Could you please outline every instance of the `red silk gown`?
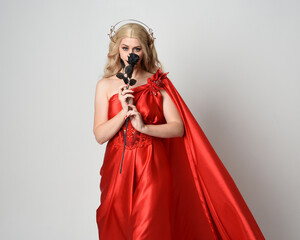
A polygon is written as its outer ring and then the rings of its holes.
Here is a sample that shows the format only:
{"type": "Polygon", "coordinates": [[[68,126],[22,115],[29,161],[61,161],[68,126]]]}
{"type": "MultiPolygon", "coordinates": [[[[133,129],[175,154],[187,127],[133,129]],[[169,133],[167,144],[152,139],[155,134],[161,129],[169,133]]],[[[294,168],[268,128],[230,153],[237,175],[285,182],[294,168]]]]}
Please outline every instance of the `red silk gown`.
{"type": "MultiPolygon", "coordinates": [[[[107,144],[103,163],[100,170],[101,180],[100,184],[101,196],[101,202],[96,212],[96,217],[100,240],[208,240],[212,239],[237,240],[258,240],[265,239],[260,229],[233,180],[214,150],[197,122],[174,86],[165,74],[160,69],[148,79],[146,84],[131,88],[134,92],[134,104],[140,113],[145,124],[166,124],[163,113],[161,89],[165,89],[178,109],[184,124],[185,132],[184,137],[170,138],[159,138],[143,134],[135,130],[129,120],[122,170],[120,174],[120,169],[123,150],[125,124],[107,144]]],[[[110,98],[109,103],[108,119],[114,117],[122,108],[117,93],[110,98]]]]}

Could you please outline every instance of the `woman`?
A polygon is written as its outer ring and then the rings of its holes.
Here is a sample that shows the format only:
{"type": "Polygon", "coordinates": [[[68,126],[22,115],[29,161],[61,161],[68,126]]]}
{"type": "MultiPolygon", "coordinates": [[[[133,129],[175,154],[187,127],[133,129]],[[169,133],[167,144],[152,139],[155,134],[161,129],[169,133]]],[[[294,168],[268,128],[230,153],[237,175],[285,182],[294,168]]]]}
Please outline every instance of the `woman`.
{"type": "Polygon", "coordinates": [[[100,187],[101,191],[101,203],[97,211],[97,221],[100,240],[144,239],[179,240],[212,239],[264,239],[263,235],[234,182],[215,152],[195,119],[174,86],[163,71],[154,46],[154,40],[151,29],[147,31],[141,24],[130,23],[121,26],[111,38],[104,78],[98,81],[96,88],[95,105],[94,132],[97,141],[102,144],[108,141],[102,167],[100,171],[101,179],[100,187]],[[132,76],[136,81],[135,85],[126,90],[126,85],[115,75],[122,70],[121,60],[128,66],[128,57],[130,53],[138,54],[139,60],[134,68],[132,76]],[[125,121],[126,117],[130,118],[127,131],[123,170],[119,172],[123,152],[125,121]]]}

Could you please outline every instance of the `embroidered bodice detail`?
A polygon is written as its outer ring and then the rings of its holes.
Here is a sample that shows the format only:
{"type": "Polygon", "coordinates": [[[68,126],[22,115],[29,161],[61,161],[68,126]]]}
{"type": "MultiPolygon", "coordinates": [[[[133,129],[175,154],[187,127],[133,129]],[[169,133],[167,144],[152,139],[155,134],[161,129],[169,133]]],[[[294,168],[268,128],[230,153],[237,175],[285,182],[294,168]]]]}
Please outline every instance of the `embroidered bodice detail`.
{"type": "MultiPolygon", "coordinates": [[[[128,125],[126,137],[126,143],[125,148],[128,149],[134,149],[139,147],[143,147],[148,145],[152,143],[152,139],[153,137],[139,132],[134,129],[131,124],[128,123],[128,125]]],[[[113,144],[118,147],[123,147],[124,145],[124,139],[125,129],[125,125],[123,125],[120,131],[116,134],[112,140],[113,144]]]]}
{"type": "MultiPolygon", "coordinates": [[[[157,72],[147,79],[147,83],[146,84],[131,88],[134,92],[133,104],[135,105],[137,109],[140,113],[145,124],[162,124],[166,123],[163,113],[162,100],[162,96],[159,90],[164,89],[164,80],[168,73],[164,73],[158,68],[157,72]]],[[[129,119],[127,130],[126,138],[126,142],[125,149],[134,149],[138,147],[143,147],[152,143],[153,137],[139,132],[133,127],[129,119]]],[[[122,110],[121,104],[118,98],[118,94],[114,94],[109,101],[109,119],[113,117],[122,110]]],[[[121,128],[111,140],[110,140],[115,146],[120,147],[124,145],[125,121],[121,128]]]]}

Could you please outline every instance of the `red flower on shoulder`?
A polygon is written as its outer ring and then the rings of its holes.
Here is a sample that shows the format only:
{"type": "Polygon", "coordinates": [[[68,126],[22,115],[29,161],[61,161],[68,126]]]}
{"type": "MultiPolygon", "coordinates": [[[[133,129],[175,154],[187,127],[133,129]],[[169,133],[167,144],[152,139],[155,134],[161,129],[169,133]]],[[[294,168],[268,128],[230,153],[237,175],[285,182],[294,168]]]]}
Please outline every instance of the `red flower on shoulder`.
{"type": "Polygon", "coordinates": [[[153,94],[156,95],[157,95],[157,91],[160,91],[158,90],[163,89],[164,81],[167,77],[167,74],[170,72],[165,73],[164,74],[160,68],[159,68],[156,73],[152,75],[152,77],[147,80],[151,88],[153,94]]]}

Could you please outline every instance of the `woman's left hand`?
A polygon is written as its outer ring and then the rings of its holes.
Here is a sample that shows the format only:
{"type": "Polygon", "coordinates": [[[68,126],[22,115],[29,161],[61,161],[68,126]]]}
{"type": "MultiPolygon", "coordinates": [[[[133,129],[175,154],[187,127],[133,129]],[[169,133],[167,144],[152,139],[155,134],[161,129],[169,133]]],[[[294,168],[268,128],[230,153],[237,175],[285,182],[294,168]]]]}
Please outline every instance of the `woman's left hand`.
{"type": "Polygon", "coordinates": [[[143,130],[145,127],[145,125],[142,119],[141,115],[137,110],[136,106],[132,104],[128,104],[131,108],[132,109],[127,112],[127,116],[129,116],[131,121],[132,126],[138,131],[141,132],[143,132],[143,130]]]}

